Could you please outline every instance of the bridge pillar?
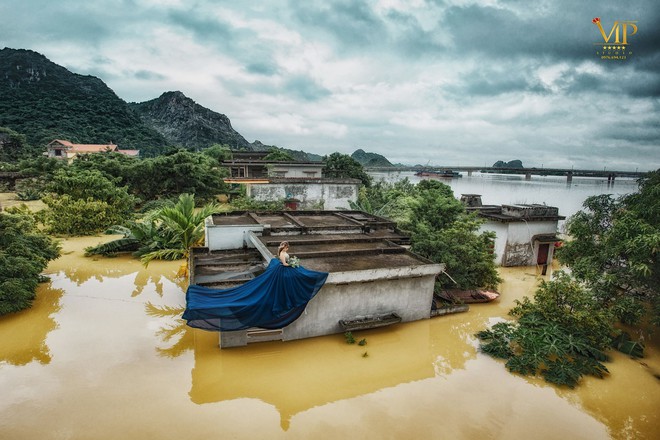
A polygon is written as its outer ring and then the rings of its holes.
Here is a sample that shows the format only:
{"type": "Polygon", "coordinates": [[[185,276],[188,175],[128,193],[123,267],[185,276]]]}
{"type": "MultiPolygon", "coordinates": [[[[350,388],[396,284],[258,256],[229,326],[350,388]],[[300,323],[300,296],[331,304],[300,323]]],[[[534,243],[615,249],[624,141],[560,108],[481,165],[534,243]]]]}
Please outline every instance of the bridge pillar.
{"type": "Polygon", "coordinates": [[[472,170],[468,170],[467,175],[469,176],[467,177],[471,177],[472,175],[473,170],[472,172],[472,170]]]}
{"type": "Polygon", "coordinates": [[[525,180],[531,180],[531,172],[527,172],[525,175],[525,180]]]}
{"type": "Polygon", "coordinates": [[[567,175],[567,183],[571,183],[572,181],[573,176],[573,172],[572,171],[568,171],[566,177],[567,175]]]}

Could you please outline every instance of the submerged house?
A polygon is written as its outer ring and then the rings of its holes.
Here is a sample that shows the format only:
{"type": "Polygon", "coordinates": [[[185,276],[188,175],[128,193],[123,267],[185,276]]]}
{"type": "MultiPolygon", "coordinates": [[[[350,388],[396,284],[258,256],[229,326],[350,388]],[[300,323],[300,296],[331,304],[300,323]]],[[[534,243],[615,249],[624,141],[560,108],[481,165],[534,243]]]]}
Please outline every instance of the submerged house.
{"type": "Polygon", "coordinates": [[[552,264],[554,253],[555,244],[562,241],[558,236],[558,222],[566,217],[559,215],[558,208],[540,204],[490,205],[482,205],[480,194],[462,194],[461,201],[465,204],[468,211],[476,211],[485,221],[481,228],[484,231],[491,231],[497,234],[494,246],[494,252],[496,256],[496,264],[503,266],[539,266],[545,276],[547,266],[552,264]]]}
{"type": "Polygon", "coordinates": [[[435,277],[442,272],[444,267],[410,252],[404,247],[410,240],[397,231],[394,222],[358,211],[288,211],[284,212],[235,212],[213,215],[206,220],[206,247],[193,248],[190,258],[191,284],[217,289],[225,289],[246,283],[265,271],[266,266],[274,258],[280,241],[288,241],[290,245],[289,255],[298,257],[305,268],[328,273],[325,283],[308,304],[303,314],[291,324],[279,329],[250,328],[236,331],[220,331],[219,344],[222,348],[240,346],[255,342],[280,340],[285,341],[345,332],[357,324],[360,328],[430,318],[435,277]]]}
{"type": "Polygon", "coordinates": [[[231,184],[240,184],[245,186],[247,196],[260,201],[285,200],[288,209],[322,209],[327,210],[350,209],[350,202],[356,202],[361,181],[357,179],[343,179],[325,178],[322,174],[324,164],[320,162],[274,161],[262,160],[268,152],[258,152],[240,153],[236,152],[232,160],[228,160],[221,163],[230,171],[230,177],[226,178],[225,182],[231,184]]]}

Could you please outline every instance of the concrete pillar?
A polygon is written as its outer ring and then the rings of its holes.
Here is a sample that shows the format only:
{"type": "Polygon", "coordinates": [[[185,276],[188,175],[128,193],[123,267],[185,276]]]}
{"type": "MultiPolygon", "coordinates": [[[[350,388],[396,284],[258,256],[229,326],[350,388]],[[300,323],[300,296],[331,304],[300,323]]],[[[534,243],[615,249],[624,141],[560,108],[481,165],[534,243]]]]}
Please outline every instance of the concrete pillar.
{"type": "Polygon", "coordinates": [[[470,177],[471,177],[473,172],[472,170],[468,170],[467,174],[469,178],[470,177]]]}
{"type": "Polygon", "coordinates": [[[531,172],[527,172],[525,175],[525,180],[531,180],[531,172]]]}
{"type": "Polygon", "coordinates": [[[574,172],[571,171],[567,172],[567,183],[568,183],[572,182],[573,174],[573,173],[574,172]]]}

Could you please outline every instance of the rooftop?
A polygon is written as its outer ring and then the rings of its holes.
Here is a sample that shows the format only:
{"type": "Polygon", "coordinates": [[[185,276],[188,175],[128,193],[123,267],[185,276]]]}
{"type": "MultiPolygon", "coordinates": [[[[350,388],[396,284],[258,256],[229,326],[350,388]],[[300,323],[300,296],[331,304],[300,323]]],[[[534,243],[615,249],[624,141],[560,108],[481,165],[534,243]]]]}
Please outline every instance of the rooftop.
{"type": "MultiPolygon", "coordinates": [[[[289,255],[299,257],[303,266],[309,269],[333,273],[342,272],[408,268],[433,264],[428,260],[409,251],[405,245],[409,243],[409,238],[397,230],[394,223],[386,219],[359,211],[277,211],[273,212],[235,212],[213,215],[207,223],[207,228],[229,228],[249,237],[246,241],[253,241],[243,249],[213,249],[213,245],[194,249],[191,258],[191,283],[224,288],[244,283],[263,271],[268,260],[276,255],[280,242],[288,241],[290,246],[289,255]]],[[[231,233],[222,231],[223,235],[231,233]]]]}

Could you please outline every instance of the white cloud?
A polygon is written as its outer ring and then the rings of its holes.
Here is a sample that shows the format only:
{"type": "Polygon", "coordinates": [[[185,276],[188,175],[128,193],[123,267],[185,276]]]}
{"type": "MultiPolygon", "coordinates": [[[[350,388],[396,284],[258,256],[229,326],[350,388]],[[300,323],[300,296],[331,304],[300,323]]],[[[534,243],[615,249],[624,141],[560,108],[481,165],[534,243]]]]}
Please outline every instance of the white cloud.
{"type": "MultiPolygon", "coordinates": [[[[648,50],[630,62],[607,63],[592,54],[592,10],[620,19],[629,10],[627,6],[611,0],[521,2],[500,0],[376,0],[364,2],[260,2],[255,4],[168,0],[132,2],[97,1],[80,6],[80,2],[25,0],[11,7],[0,5],[0,14],[8,25],[0,29],[0,39],[10,47],[33,49],[77,73],[98,75],[125,101],[142,101],[155,98],[165,91],[179,90],[202,105],[229,116],[233,125],[246,139],[323,154],[335,151],[351,153],[356,147],[383,154],[394,162],[424,163],[432,156],[466,164],[518,158],[535,167],[538,163],[583,166],[611,160],[632,168],[658,167],[660,140],[657,128],[659,72],[646,67],[659,57],[657,48],[648,50]]],[[[660,15],[652,0],[639,0],[634,11],[645,11],[645,21],[656,23],[660,15]]],[[[653,31],[641,25],[637,41],[652,48],[653,31]]]]}

